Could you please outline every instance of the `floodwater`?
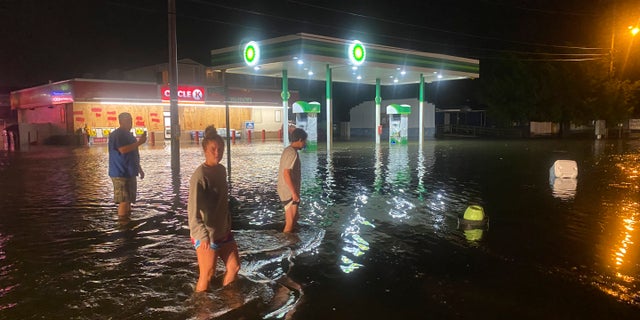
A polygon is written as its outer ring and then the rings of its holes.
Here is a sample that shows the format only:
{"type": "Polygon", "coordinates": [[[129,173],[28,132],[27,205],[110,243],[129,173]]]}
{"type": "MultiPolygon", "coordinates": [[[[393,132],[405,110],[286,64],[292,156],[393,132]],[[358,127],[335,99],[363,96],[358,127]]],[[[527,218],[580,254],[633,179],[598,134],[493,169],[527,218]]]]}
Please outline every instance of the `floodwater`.
{"type": "Polygon", "coordinates": [[[170,146],[140,148],[146,178],[139,182],[139,202],[135,204],[132,221],[118,221],[112,198],[112,186],[107,174],[107,155],[105,146],[70,148],[40,146],[17,152],[0,152],[0,319],[275,319],[640,319],[640,140],[499,140],[438,140],[399,146],[369,142],[338,142],[328,152],[322,143],[317,152],[302,151],[303,181],[301,212],[302,229],[297,236],[282,235],[283,215],[275,190],[276,173],[282,145],[275,142],[232,145],[231,149],[233,221],[242,260],[241,280],[227,289],[215,283],[206,295],[192,294],[198,271],[187,228],[186,207],[189,176],[204,157],[196,145],[181,145],[181,173],[171,173],[170,146]],[[575,180],[549,181],[549,167],[558,159],[577,161],[580,176],[575,180]],[[458,222],[466,208],[474,203],[483,207],[489,224],[472,228],[458,222]]]}

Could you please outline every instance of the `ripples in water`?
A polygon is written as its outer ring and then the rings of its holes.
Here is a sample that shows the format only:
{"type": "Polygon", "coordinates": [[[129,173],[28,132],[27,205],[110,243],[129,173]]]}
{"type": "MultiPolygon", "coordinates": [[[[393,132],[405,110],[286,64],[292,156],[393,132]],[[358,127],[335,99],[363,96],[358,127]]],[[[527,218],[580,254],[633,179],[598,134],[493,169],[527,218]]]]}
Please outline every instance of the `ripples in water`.
{"type": "MultiPolygon", "coordinates": [[[[233,289],[215,287],[202,297],[192,295],[198,269],[185,222],[189,175],[204,160],[201,147],[187,146],[181,149],[181,171],[171,173],[170,148],[145,148],[141,153],[146,178],[139,182],[139,202],[135,204],[133,220],[120,222],[115,216],[111,182],[107,176],[107,154],[103,148],[54,149],[7,155],[0,169],[0,318],[91,318],[170,319],[259,316],[278,318],[293,314],[302,319],[353,315],[345,301],[370,307],[352,311],[363,317],[391,316],[386,308],[391,302],[409,305],[392,316],[411,318],[414,311],[429,316],[474,314],[464,306],[476,306],[481,315],[517,314],[504,308],[511,304],[535,314],[536,298],[550,296],[550,301],[561,301],[561,295],[589,298],[591,304],[602,300],[588,291],[591,287],[628,305],[639,306],[637,238],[638,200],[637,153],[614,150],[604,145],[580,144],[570,148],[538,143],[495,142],[491,143],[429,142],[421,149],[414,145],[397,148],[361,143],[338,145],[329,152],[303,152],[302,221],[307,227],[297,240],[280,233],[284,216],[274,187],[282,145],[276,144],[232,145],[231,193],[234,198],[233,221],[241,254],[243,278],[233,289]],[[569,156],[577,159],[581,170],[571,197],[560,197],[548,179],[548,168],[555,159],[569,156]],[[490,227],[464,229],[457,220],[471,203],[483,206],[491,219],[490,227]],[[515,300],[523,297],[534,304],[530,308],[515,300]]],[[[585,315],[579,307],[561,307],[585,315]]]]}

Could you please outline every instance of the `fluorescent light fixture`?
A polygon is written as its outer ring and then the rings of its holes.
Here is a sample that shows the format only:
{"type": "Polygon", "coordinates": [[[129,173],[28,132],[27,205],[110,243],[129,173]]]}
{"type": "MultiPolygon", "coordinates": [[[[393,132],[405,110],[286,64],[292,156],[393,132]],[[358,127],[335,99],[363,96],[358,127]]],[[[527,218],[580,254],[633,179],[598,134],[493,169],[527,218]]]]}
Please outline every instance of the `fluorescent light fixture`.
{"type": "MultiPolygon", "coordinates": [[[[158,106],[162,107],[166,106],[169,102],[145,102],[123,101],[100,101],[100,105],[126,105],[149,106],[158,106]]],[[[229,105],[230,108],[240,108],[263,109],[282,109],[282,106],[278,105],[229,105]]],[[[188,103],[178,102],[178,107],[206,107],[219,108],[223,108],[226,106],[223,104],[217,104],[195,103],[188,103]]],[[[79,103],[93,103],[91,102],[76,102],[79,103]]]]}

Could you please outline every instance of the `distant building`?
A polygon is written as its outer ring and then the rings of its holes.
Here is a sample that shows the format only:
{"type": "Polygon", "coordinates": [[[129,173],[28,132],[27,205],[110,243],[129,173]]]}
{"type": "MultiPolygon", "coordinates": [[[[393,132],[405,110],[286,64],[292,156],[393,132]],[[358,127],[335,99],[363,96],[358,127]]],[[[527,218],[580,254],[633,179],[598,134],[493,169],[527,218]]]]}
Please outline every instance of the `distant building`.
{"type": "MultiPolygon", "coordinates": [[[[85,133],[90,135],[92,143],[105,143],[110,131],[118,127],[117,115],[122,112],[130,112],[134,120],[134,129],[139,134],[147,130],[159,143],[170,136],[170,113],[168,75],[166,71],[167,64],[160,64],[121,72],[124,80],[72,79],[11,92],[11,109],[16,113],[20,134],[20,145],[41,144],[67,144],[84,143],[81,139],[85,133]]],[[[200,131],[212,124],[219,128],[226,127],[226,113],[225,102],[229,104],[229,121],[231,129],[245,133],[248,122],[256,133],[264,130],[268,138],[277,138],[282,125],[281,121],[282,103],[280,89],[269,89],[270,80],[265,80],[262,86],[251,86],[258,89],[235,88],[232,83],[243,83],[237,76],[227,79],[227,95],[226,100],[220,74],[189,59],[180,61],[178,68],[179,79],[178,94],[181,139],[193,139],[193,132],[200,131]]],[[[292,96],[297,98],[298,92],[291,92],[292,96]]]]}
{"type": "Polygon", "coordinates": [[[15,123],[17,121],[17,117],[16,113],[11,110],[10,99],[10,95],[9,91],[5,92],[0,92],[0,130],[3,130],[5,127],[15,123]]]}
{"type": "MultiPolygon", "coordinates": [[[[375,113],[371,110],[375,110],[375,101],[366,101],[350,109],[350,135],[354,137],[375,137],[375,113]]],[[[418,99],[395,99],[391,100],[382,100],[380,110],[381,130],[383,136],[388,136],[389,132],[389,119],[386,113],[386,106],[393,104],[402,104],[411,106],[411,113],[408,117],[408,137],[417,139],[419,136],[419,103],[418,99]]],[[[424,123],[424,138],[434,138],[436,133],[435,118],[435,104],[425,102],[423,111],[424,123]]]]}
{"type": "Polygon", "coordinates": [[[17,113],[11,109],[10,100],[10,89],[0,89],[0,150],[5,149],[13,147],[9,141],[10,139],[17,140],[17,113]]]}

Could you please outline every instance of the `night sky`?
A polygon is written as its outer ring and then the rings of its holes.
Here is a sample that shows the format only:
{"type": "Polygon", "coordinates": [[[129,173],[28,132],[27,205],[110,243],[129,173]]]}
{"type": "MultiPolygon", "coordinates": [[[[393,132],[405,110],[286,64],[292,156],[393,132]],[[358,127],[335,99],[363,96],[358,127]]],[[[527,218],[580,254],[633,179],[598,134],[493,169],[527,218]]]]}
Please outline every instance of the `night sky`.
{"type": "MultiPolygon", "coordinates": [[[[303,32],[408,48],[425,51],[457,55],[488,61],[512,52],[526,58],[562,59],[581,57],[585,54],[607,54],[610,45],[612,16],[611,1],[540,0],[518,1],[497,0],[347,1],[275,0],[251,1],[177,0],[177,33],[179,58],[190,58],[208,65],[209,50],[238,44],[245,39],[261,39],[303,32]]],[[[168,61],[168,33],[167,0],[54,0],[0,0],[0,87],[20,88],[77,77],[100,78],[110,70],[133,68],[168,61]]],[[[615,17],[618,24],[637,23],[640,13],[638,1],[618,1],[615,17]]],[[[626,40],[620,35],[619,44],[626,40]]]]}

